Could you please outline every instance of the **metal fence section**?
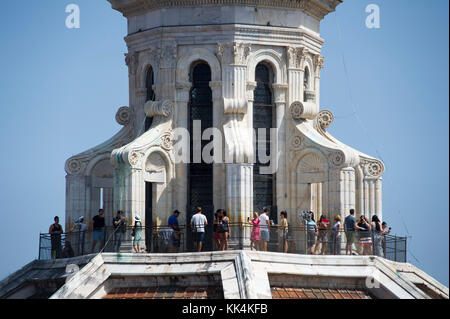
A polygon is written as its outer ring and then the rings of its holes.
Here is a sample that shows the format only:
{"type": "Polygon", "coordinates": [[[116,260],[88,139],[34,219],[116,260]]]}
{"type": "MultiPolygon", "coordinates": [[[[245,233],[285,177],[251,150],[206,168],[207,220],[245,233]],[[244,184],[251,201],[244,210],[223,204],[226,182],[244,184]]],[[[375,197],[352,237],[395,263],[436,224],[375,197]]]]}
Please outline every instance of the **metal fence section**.
{"type": "MultiPolygon", "coordinates": [[[[168,226],[150,227],[142,227],[135,232],[132,227],[127,227],[122,230],[117,230],[112,227],[106,227],[101,234],[90,231],[68,233],[58,236],[47,234],[40,234],[39,259],[44,260],[66,258],[102,252],[135,252],[133,246],[140,245],[142,252],[153,253],[194,252],[192,231],[188,225],[180,226],[180,231],[175,231],[168,226]],[[150,237],[150,245],[145,246],[145,237],[150,237]]],[[[345,255],[347,246],[351,242],[351,255],[363,255],[364,251],[361,245],[361,237],[370,238],[371,244],[365,253],[372,255],[377,255],[393,261],[402,262],[407,262],[407,238],[389,235],[382,235],[376,239],[372,233],[348,232],[343,231],[336,233],[331,230],[309,230],[304,226],[293,227],[289,226],[287,230],[277,226],[272,226],[268,232],[270,238],[261,238],[267,240],[266,251],[303,254],[345,255]]],[[[209,224],[205,229],[207,234],[205,241],[212,241],[208,243],[204,243],[202,251],[221,250],[226,241],[229,250],[249,249],[264,250],[263,241],[258,240],[260,236],[250,223],[244,224],[229,224],[229,234],[215,234],[213,225],[209,224]]]]}

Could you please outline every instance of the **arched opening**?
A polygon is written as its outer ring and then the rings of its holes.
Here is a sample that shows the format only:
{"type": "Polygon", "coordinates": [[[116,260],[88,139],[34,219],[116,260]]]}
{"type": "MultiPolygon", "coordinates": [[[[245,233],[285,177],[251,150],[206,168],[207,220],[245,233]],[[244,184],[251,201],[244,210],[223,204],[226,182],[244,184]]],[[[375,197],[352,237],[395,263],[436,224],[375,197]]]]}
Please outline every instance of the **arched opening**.
{"type": "MultiPolygon", "coordinates": [[[[153,87],[155,83],[154,74],[153,68],[150,66],[147,71],[146,78],[146,87],[147,91],[146,102],[151,101],[155,101],[155,93],[153,87]]],[[[146,117],[145,124],[145,133],[149,130],[151,126],[153,121],[153,117],[146,117]]]]}
{"type": "Polygon", "coordinates": [[[264,207],[268,208],[270,212],[270,216],[272,220],[277,221],[277,214],[274,197],[275,191],[275,174],[261,174],[260,167],[267,166],[271,163],[263,163],[260,157],[263,145],[265,145],[266,155],[270,155],[270,128],[273,128],[275,123],[274,114],[275,114],[271,88],[273,81],[273,75],[271,67],[265,63],[259,63],[255,70],[255,81],[257,85],[254,92],[253,119],[253,127],[257,135],[256,148],[256,161],[254,165],[253,180],[253,194],[254,198],[253,205],[255,210],[262,211],[264,207]],[[259,128],[265,128],[265,135],[258,134],[259,128]]]}
{"type": "Polygon", "coordinates": [[[310,72],[308,67],[305,68],[304,77],[304,101],[306,102],[308,100],[307,95],[307,91],[310,90],[310,72]]]}
{"type": "MultiPolygon", "coordinates": [[[[212,91],[209,85],[211,81],[211,68],[206,62],[202,61],[194,62],[191,68],[190,78],[192,83],[192,87],[190,91],[189,112],[190,151],[190,161],[188,173],[189,180],[188,195],[187,220],[189,222],[192,215],[195,211],[196,207],[202,207],[204,213],[210,222],[212,221],[214,207],[213,206],[213,165],[204,162],[201,155],[202,150],[208,141],[201,141],[201,135],[205,129],[212,127],[213,113],[212,91]]],[[[205,249],[209,249],[211,240],[205,239],[205,249]]],[[[205,234],[210,235],[211,231],[205,234]]]]}

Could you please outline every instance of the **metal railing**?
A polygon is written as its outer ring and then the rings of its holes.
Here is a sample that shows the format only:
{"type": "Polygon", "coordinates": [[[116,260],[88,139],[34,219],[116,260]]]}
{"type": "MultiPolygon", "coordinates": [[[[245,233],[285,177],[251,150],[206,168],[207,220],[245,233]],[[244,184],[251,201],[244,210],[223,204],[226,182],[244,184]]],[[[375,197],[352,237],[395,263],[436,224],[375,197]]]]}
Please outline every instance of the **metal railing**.
{"type": "MultiPolygon", "coordinates": [[[[229,236],[225,240],[226,234],[215,234],[212,223],[205,227],[205,234],[202,251],[221,250],[227,241],[228,250],[249,249],[264,250],[274,252],[282,252],[298,254],[309,254],[342,255],[346,254],[347,245],[352,242],[349,254],[360,255],[376,255],[394,261],[407,262],[407,238],[389,235],[380,235],[369,232],[349,232],[341,231],[337,234],[331,230],[309,230],[304,226],[289,226],[287,230],[277,226],[271,226],[268,232],[269,236],[258,232],[250,223],[229,225],[229,236]],[[372,243],[363,248],[360,243],[364,241],[372,243]],[[268,240],[265,245],[260,239],[261,235],[263,240],[268,240]]],[[[180,231],[175,231],[167,225],[158,227],[141,227],[137,231],[132,227],[125,227],[121,229],[115,229],[111,227],[105,227],[101,233],[87,230],[83,232],[73,232],[60,235],[40,234],[39,259],[43,260],[67,258],[102,252],[134,252],[138,243],[141,252],[158,253],[195,252],[193,233],[189,226],[180,226],[180,231]]]]}

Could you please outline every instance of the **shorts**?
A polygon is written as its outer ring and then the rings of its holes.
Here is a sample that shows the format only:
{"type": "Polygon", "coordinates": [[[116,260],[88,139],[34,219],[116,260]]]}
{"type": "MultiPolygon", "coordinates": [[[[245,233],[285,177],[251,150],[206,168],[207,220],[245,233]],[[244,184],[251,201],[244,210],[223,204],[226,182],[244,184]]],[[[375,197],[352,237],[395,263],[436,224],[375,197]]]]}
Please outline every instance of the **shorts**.
{"type": "Polygon", "coordinates": [[[180,247],[181,241],[180,237],[181,237],[179,233],[175,232],[172,235],[172,246],[175,247],[180,247]]]}
{"type": "Polygon", "coordinates": [[[363,246],[370,246],[372,245],[372,241],[371,237],[362,237],[364,238],[360,238],[360,245],[363,246]]]}
{"type": "Polygon", "coordinates": [[[308,248],[310,248],[315,245],[316,241],[316,236],[315,231],[308,231],[307,234],[307,240],[308,248]]]}
{"type": "Polygon", "coordinates": [[[134,243],[131,245],[136,246],[140,245],[141,241],[141,238],[139,237],[134,237],[133,242],[134,243]]]}
{"type": "Polygon", "coordinates": [[[205,237],[205,233],[203,232],[195,232],[193,233],[194,241],[195,242],[203,242],[205,237]]]}
{"type": "Polygon", "coordinates": [[[346,231],[345,234],[346,234],[346,238],[347,244],[351,244],[355,242],[355,231],[346,231]]]}
{"type": "Polygon", "coordinates": [[[325,230],[319,230],[319,232],[317,240],[320,243],[327,243],[328,241],[327,235],[327,231],[325,230]]]}
{"type": "Polygon", "coordinates": [[[265,242],[269,242],[270,240],[270,234],[268,230],[263,230],[262,228],[261,233],[261,240],[265,242]]]}
{"type": "Polygon", "coordinates": [[[93,231],[93,240],[96,241],[103,241],[105,238],[105,234],[103,230],[96,230],[98,231],[93,231]]]}

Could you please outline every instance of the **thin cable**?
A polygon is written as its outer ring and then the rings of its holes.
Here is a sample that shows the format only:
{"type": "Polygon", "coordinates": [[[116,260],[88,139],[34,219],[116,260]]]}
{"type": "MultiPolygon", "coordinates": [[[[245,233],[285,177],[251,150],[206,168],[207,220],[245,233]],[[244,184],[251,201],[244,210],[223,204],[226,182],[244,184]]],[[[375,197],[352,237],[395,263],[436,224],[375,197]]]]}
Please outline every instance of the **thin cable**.
{"type": "MultiPolygon", "coordinates": [[[[373,140],[370,135],[368,130],[364,124],[358,113],[358,111],[354,102],[351,86],[350,78],[347,66],[344,50],[341,47],[341,52],[344,71],[347,83],[347,90],[349,97],[350,103],[354,116],[365,133],[370,143],[374,149],[380,159],[385,162],[382,156],[373,140]]],[[[343,43],[342,31],[336,14],[336,24],[340,43],[343,43]]]]}

